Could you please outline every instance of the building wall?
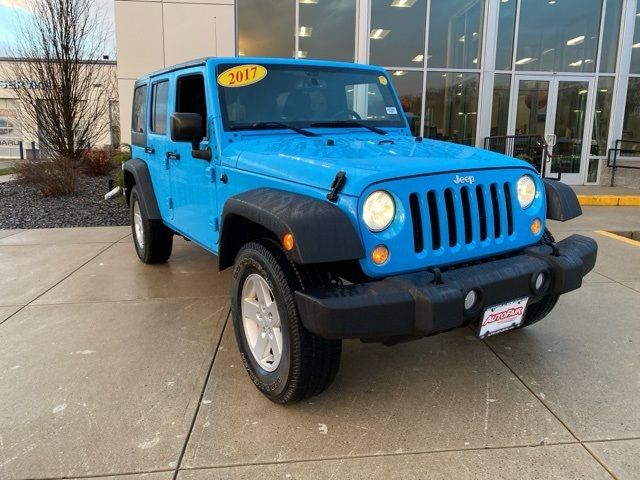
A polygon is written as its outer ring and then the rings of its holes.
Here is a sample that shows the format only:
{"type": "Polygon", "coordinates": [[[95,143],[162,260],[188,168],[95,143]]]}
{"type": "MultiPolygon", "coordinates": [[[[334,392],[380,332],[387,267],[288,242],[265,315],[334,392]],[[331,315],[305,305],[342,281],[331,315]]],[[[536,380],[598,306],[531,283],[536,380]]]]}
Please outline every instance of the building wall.
{"type": "Polygon", "coordinates": [[[131,106],[134,82],[138,77],[177,63],[208,56],[235,56],[235,13],[234,0],[199,0],[166,2],[151,0],[115,0],[116,40],[118,59],[118,88],[120,103],[122,143],[130,143],[131,106]]]}

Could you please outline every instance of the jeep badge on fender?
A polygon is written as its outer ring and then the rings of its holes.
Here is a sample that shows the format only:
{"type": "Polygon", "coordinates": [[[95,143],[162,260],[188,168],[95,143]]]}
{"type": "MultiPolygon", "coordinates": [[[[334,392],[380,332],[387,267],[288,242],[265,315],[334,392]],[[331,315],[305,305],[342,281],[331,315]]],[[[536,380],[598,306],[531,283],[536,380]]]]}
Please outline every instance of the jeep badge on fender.
{"type": "Polygon", "coordinates": [[[170,258],[174,234],[187,238],[218,257],[220,270],[233,268],[230,290],[231,311],[237,345],[250,379],[271,401],[284,404],[319,394],[331,384],[339,369],[342,339],[353,338],[392,344],[472,325],[480,338],[536,323],[552,311],[560,295],[581,287],[582,279],[595,265],[597,250],[594,240],[575,234],[557,243],[545,226],[547,219],[565,221],[582,214],[574,192],[561,182],[541,178],[535,168],[525,161],[470,147],[413,137],[391,80],[383,68],[348,63],[241,57],[237,58],[210,58],[186,63],[144,76],[134,83],[132,113],[132,159],[124,164],[125,193],[130,209],[135,251],[144,263],[166,262],[170,258]]]}

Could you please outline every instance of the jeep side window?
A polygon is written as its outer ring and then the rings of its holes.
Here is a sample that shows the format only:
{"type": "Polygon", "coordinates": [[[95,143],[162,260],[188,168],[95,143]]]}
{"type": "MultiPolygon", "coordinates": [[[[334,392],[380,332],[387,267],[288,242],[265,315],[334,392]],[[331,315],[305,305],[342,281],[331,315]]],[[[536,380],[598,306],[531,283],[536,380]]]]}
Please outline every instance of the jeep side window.
{"type": "Polygon", "coordinates": [[[169,82],[165,80],[154,84],[152,88],[151,122],[151,132],[162,135],[166,134],[167,122],[167,108],[169,88],[169,82]]]}
{"type": "Polygon", "coordinates": [[[146,113],[147,85],[141,85],[135,89],[134,94],[132,110],[132,131],[136,133],[145,133],[146,113]]]}
{"type": "Polygon", "coordinates": [[[195,113],[200,115],[202,120],[202,131],[205,132],[205,138],[208,137],[206,96],[205,91],[204,77],[199,74],[195,75],[191,75],[179,78],[177,82],[176,99],[176,113],[195,113]]]}
{"type": "Polygon", "coordinates": [[[136,87],[133,94],[132,111],[131,138],[131,143],[133,146],[146,147],[146,135],[147,129],[146,125],[147,119],[147,93],[148,89],[147,84],[143,84],[136,87]]]}

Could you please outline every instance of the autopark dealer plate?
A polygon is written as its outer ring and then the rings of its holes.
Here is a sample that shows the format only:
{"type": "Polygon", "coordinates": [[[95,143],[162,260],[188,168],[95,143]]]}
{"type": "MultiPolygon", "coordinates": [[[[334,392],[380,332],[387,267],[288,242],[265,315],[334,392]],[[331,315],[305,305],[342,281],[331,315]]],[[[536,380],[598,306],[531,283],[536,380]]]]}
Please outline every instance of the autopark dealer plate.
{"type": "Polygon", "coordinates": [[[525,297],[487,308],[484,312],[478,334],[479,338],[483,338],[520,326],[524,320],[524,316],[529,298],[525,297]]]}

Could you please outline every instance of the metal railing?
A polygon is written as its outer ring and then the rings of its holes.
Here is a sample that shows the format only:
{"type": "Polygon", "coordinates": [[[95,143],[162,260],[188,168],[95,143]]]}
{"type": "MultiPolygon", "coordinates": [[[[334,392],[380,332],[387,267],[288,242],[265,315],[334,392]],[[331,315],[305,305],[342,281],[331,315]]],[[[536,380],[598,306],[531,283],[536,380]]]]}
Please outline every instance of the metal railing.
{"type": "Polygon", "coordinates": [[[638,165],[618,165],[619,160],[625,160],[624,158],[620,159],[619,156],[623,154],[631,154],[631,156],[640,157],[640,140],[627,140],[619,139],[615,141],[614,148],[609,148],[607,155],[607,167],[612,168],[610,186],[614,186],[616,170],[619,168],[634,169],[640,170],[640,162],[633,160],[638,165]],[[628,147],[624,148],[626,144],[628,147]]]}
{"type": "MultiPolygon", "coordinates": [[[[496,152],[517,158],[528,162],[534,166],[543,178],[547,178],[547,165],[553,161],[554,157],[548,150],[549,145],[543,137],[530,135],[511,135],[507,136],[496,136],[486,137],[484,141],[484,148],[496,152]]],[[[553,177],[554,180],[561,180],[561,165],[558,163],[557,168],[557,177],[553,177]]]]}

